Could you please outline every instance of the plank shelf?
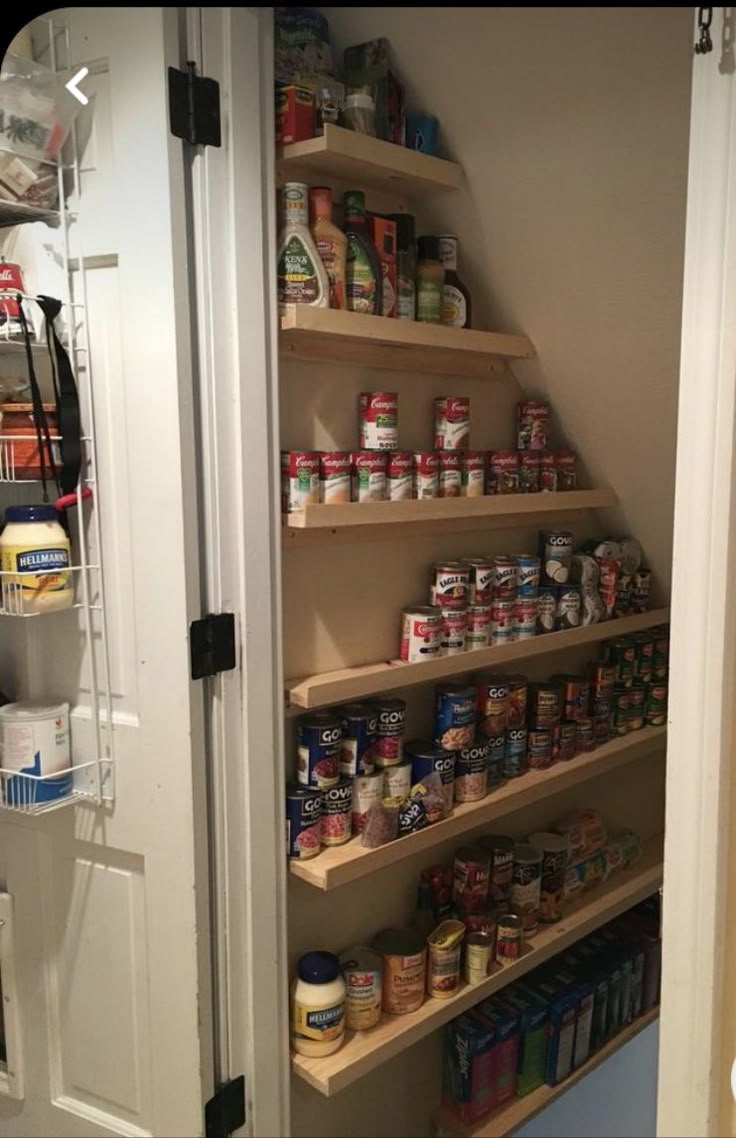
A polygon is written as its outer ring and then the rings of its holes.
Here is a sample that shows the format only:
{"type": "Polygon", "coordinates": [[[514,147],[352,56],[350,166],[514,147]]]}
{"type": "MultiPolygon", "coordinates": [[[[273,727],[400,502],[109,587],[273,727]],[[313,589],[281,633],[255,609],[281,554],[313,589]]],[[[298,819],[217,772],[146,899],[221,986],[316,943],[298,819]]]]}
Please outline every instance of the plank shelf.
{"type": "Polygon", "coordinates": [[[412,663],[393,660],[342,669],[286,681],[286,699],[288,704],[307,709],[331,705],[421,683],[439,680],[505,665],[644,630],[669,621],[669,608],[657,608],[644,613],[619,618],[567,631],[554,632],[505,645],[497,645],[451,656],[412,663]]]}
{"type": "Polygon", "coordinates": [[[348,1032],[343,1046],[331,1056],[319,1058],[292,1055],[292,1067],[296,1074],[325,1096],[332,1096],[435,1031],[453,1018],[502,989],[656,891],[662,883],[662,860],[663,840],[660,836],[645,843],[643,853],[633,867],[612,875],[605,883],[585,894],[568,911],[558,924],[542,926],[532,942],[526,943],[520,958],[504,965],[497,965],[494,973],[476,985],[462,984],[455,996],[440,1000],[428,998],[416,1012],[400,1016],[385,1015],[375,1028],[362,1032],[348,1032]]]}
{"type": "Polygon", "coordinates": [[[666,736],[666,727],[648,727],[639,731],[616,737],[592,752],[580,755],[570,761],[557,763],[545,770],[532,771],[503,785],[480,801],[456,805],[452,817],[375,849],[363,848],[359,836],[344,845],[325,849],[318,855],[305,861],[290,859],[289,870],[292,875],[317,888],[328,891],[353,882],[435,847],[452,838],[460,839],[498,819],[585,781],[647,756],[666,736]]]}

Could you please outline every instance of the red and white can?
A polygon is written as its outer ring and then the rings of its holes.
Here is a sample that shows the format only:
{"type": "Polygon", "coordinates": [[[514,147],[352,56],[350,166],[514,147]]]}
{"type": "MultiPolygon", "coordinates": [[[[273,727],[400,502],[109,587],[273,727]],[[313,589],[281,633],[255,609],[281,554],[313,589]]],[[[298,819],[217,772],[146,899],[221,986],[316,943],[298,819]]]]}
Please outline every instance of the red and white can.
{"type": "Polygon", "coordinates": [[[517,594],[518,576],[518,569],[515,558],[508,555],[499,555],[494,558],[494,571],[493,594],[494,599],[515,599],[517,594]]]}
{"type": "Polygon", "coordinates": [[[517,404],[517,450],[522,451],[528,450],[537,451],[544,451],[547,447],[547,434],[549,418],[549,404],[538,401],[524,401],[517,404]]]}
{"type": "Polygon", "coordinates": [[[489,604],[493,595],[493,588],[495,577],[495,561],[485,558],[467,558],[464,563],[469,566],[469,603],[474,604],[489,604]]]}
{"type": "Polygon", "coordinates": [[[320,495],[320,501],[325,504],[332,504],[347,503],[351,501],[351,456],[349,452],[321,452],[319,459],[320,495]]]}
{"type": "Polygon", "coordinates": [[[319,503],[320,493],[320,465],[318,452],[302,451],[284,451],[281,455],[282,495],[282,511],[286,513],[300,511],[306,506],[319,503]]]}
{"type": "Polygon", "coordinates": [[[525,597],[516,600],[514,614],[515,640],[522,640],[530,639],[535,636],[538,607],[538,597],[525,597]]]}
{"type": "Polygon", "coordinates": [[[388,454],[386,476],[387,498],[391,501],[411,500],[413,495],[413,457],[411,452],[405,451],[395,451],[388,454]]]}
{"type": "Polygon", "coordinates": [[[540,490],[544,492],[553,492],[557,490],[557,471],[555,453],[550,451],[540,452],[540,471],[539,476],[540,490]]]}
{"type": "Polygon", "coordinates": [[[515,600],[503,598],[494,598],[491,607],[491,635],[490,640],[492,645],[512,642],[515,638],[515,600]]]}
{"type": "Polygon", "coordinates": [[[419,606],[403,610],[402,617],[400,651],[400,660],[410,662],[416,662],[437,657],[439,653],[442,629],[441,609],[428,606],[419,606]]]}
{"type": "Polygon", "coordinates": [[[439,498],[452,498],[461,496],[461,470],[460,453],[456,451],[438,451],[439,483],[439,498]]]}
{"type": "Polygon", "coordinates": [[[470,569],[466,562],[439,562],[434,565],[434,577],[431,589],[431,600],[433,605],[443,608],[465,609],[468,603],[469,593],[470,569]]]}
{"type": "Polygon", "coordinates": [[[468,620],[467,609],[459,609],[443,607],[439,610],[441,614],[441,634],[439,656],[451,656],[459,654],[465,651],[467,626],[468,620]]]}
{"type": "Polygon", "coordinates": [[[386,491],[386,479],[387,457],[385,452],[366,450],[353,452],[351,456],[352,500],[356,502],[385,501],[386,491]]]}
{"type": "Polygon", "coordinates": [[[519,489],[519,456],[517,451],[492,451],[490,455],[488,473],[488,494],[500,494],[517,493],[519,489]]]}
{"type": "Polygon", "coordinates": [[[359,409],[360,426],[359,435],[359,445],[362,450],[396,450],[398,446],[398,397],[396,393],[388,392],[364,392],[360,394],[359,409]]]}
{"type": "Polygon", "coordinates": [[[465,450],[469,447],[470,435],[470,402],[468,397],[450,396],[441,396],[434,399],[435,423],[435,449],[439,451],[446,450],[465,450]]]}
{"type": "Polygon", "coordinates": [[[21,266],[15,263],[7,262],[3,260],[0,264],[0,325],[9,325],[8,332],[13,335],[21,330],[19,315],[19,305],[16,299],[17,294],[25,292],[22,274],[21,266]]]}
{"type": "Polygon", "coordinates": [[[467,610],[466,650],[472,650],[489,646],[491,631],[491,604],[470,604],[467,610]]]}
{"type": "Polygon", "coordinates": [[[487,452],[466,450],[461,453],[461,496],[468,497],[483,496],[485,492],[487,452]]]}
{"type": "Polygon", "coordinates": [[[433,451],[418,451],[413,453],[413,498],[418,499],[432,499],[438,497],[439,489],[439,468],[437,454],[433,451]]]}
{"type": "Polygon", "coordinates": [[[556,462],[557,484],[557,489],[561,491],[575,490],[577,483],[577,458],[576,453],[570,450],[558,450],[555,456],[556,462]]]}
{"type": "Polygon", "coordinates": [[[521,493],[535,493],[540,491],[540,451],[522,451],[519,455],[519,489],[521,493]]]}

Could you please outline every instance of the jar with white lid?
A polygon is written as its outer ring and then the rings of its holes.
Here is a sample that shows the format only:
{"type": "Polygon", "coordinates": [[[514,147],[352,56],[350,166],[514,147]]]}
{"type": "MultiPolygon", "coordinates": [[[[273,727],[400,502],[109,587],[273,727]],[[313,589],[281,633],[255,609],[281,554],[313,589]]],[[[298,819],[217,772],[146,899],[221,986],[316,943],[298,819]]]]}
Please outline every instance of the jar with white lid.
{"type": "Polygon", "coordinates": [[[70,542],[54,506],[49,504],[25,506],[11,506],[5,509],[5,525],[0,538],[0,568],[2,572],[2,609],[17,614],[34,614],[54,612],[72,607],[74,597],[70,542]]]}
{"type": "Polygon", "coordinates": [[[314,1057],[324,1057],[338,1050],[343,1041],[345,1032],[346,986],[337,956],[325,951],[315,951],[306,954],[299,959],[297,967],[297,977],[292,987],[292,1019],[291,1030],[292,1046],[297,1053],[314,1057]]]}

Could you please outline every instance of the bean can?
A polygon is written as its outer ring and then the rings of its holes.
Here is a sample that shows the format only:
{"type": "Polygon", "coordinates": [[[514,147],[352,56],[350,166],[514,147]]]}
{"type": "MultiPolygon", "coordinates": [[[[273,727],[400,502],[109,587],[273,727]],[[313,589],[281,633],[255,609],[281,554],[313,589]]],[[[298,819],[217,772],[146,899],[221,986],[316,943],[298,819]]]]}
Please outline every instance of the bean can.
{"type": "Polygon", "coordinates": [[[492,789],[502,784],[506,780],[505,767],[506,739],[505,733],[495,735],[487,738],[488,750],[488,787],[492,789]]]}
{"type": "Polygon", "coordinates": [[[468,397],[462,396],[441,396],[434,399],[435,439],[434,443],[436,451],[459,451],[468,449],[470,440],[470,402],[468,397]]]}
{"type": "Polygon", "coordinates": [[[465,936],[465,927],[461,921],[451,919],[442,922],[429,936],[427,942],[428,951],[427,974],[427,994],[435,998],[450,998],[458,991],[460,983],[462,944],[465,936]]]}
{"type": "Polygon", "coordinates": [[[488,787],[488,758],[489,748],[486,741],[481,741],[462,748],[457,751],[455,769],[455,802],[460,803],[477,801],[485,797],[488,787]]]}
{"type": "Polygon", "coordinates": [[[375,450],[394,451],[398,445],[398,397],[396,393],[386,392],[362,392],[359,398],[359,419],[360,423],[359,440],[360,448],[364,450],[375,450]]]}
{"type": "Polygon", "coordinates": [[[528,683],[526,676],[519,674],[513,674],[507,677],[509,688],[507,715],[507,724],[509,728],[518,727],[526,725],[527,717],[528,683]]]}
{"type": "Polygon", "coordinates": [[[560,722],[562,713],[560,685],[549,683],[535,683],[528,686],[528,705],[529,723],[531,727],[537,730],[542,730],[552,728],[560,722]]]}
{"type": "Polygon", "coordinates": [[[533,936],[538,930],[541,893],[542,851],[527,843],[520,843],[514,846],[513,863],[513,872],[511,894],[511,905],[514,912],[522,917],[525,937],[533,936]]]}
{"type": "Polygon", "coordinates": [[[386,496],[386,481],[387,457],[385,452],[379,451],[360,450],[352,453],[351,460],[352,488],[352,500],[358,502],[384,501],[386,496]]]}
{"type": "Polygon", "coordinates": [[[545,451],[540,453],[540,490],[543,492],[555,492],[557,489],[557,470],[554,452],[545,451]]]}
{"type": "Polygon", "coordinates": [[[485,558],[469,558],[464,562],[469,568],[469,600],[471,604],[486,605],[490,603],[493,594],[495,575],[495,561],[485,558]]]}
{"type": "Polygon", "coordinates": [[[519,459],[517,451],[491,451],[489,459],[487,493],[492,494],[501,494],[518,493],[519,487],[519,459]]]}
{"type": "Polygon", "coordinates": [[[433,581],[431,589],[431,596],[432,604],[445,608],[465,609],[468,603],[470,587],[470,571],[468,565],[463,562],[437,562],[433,568],[433,581]]]}
{"type": "Polygon", "coordinates": [[[460,453],[455,451],[438,451],[438,497],[443,498],[456,498],[461,496],[461,472],[460,453]]]}
{"type": "Polygon", "coordinates": [[[349,841],[352,834],[351,818],[352,814],[353,783],[351,779],[341,779],[337,784],[326,789],[323,793],[322,845],[327,847],[341,845],[349,841]]]}
{"type": "Polygon", "coordinates": [[[364,827],[367,814],[371,807],[381,802],[384,795],[383,791],[384,783],[384,771],[380,769],[370,774],[360,775],[353,780],[353,793],[351,822],[353,835],[361,833],[364,827]]]}
{"type": "Polygon", "coordinates": [[[383,768],[383,797],[404,799],[409,795],[412,784],[412,764],[409,760],[383,768]]]}
{"type": "Polygon", "coordinates": [[[409,662],[415,662],[439,656],[442,633],[442,615],[440,609],[430,606],[419,606],[414,608],[404,610],[402,617],[400,652],[400,659],[409,662]]]}
{"type": "Polygon", "coordinates": [[[284,451],[281,455],[282,495],[282,509],[284,513],[302,511],[306,506],[320,503],[319,453],[311,451],[284,451]]]}
{"type": "Polygon", "coordinates": [[[473,650],[486,647],[490,644],[491,630],[491,604],[470,604],[467,610],[467,627],[465,645],[467,650],[473,650]]]}
{"type": "Polygon", "coordinates": [[[517,406],[517,450],[522,451],[545,451],[547,446],[547,434],[549,418],[549,404],[539,401],[522,401],[517,406]]]}
{"type": "Polygon", "coordinates": [[[496,943],[496,959],[500,964],[520,958],[523,943],[524,929],[522,917],[512,913],[506,913],[498,919],[496,943]]]}
{"type": "Polygon", "coordinates": [[[445,807],[445,816],[449,816],[452,812],[454,798],[455,754],[435,744],[415,740],[406,744],[406,753],[412,764],[412,783],[418,783],[432,773],[438,774],[441,780],[445,807]]]}
{"type": "Polygon", "coordinates": [[[536,634],[538,606],[538,597],[525,597],[516,599],[514,610],[514,621],[515,639],[520,641],[533,638],[536,634]]]}
{"type": "Polygon", "coordinates": [[[540,580],[540,573],[541,561],[538,556],[524,554],[515,556],[517,585],[517,598],[534,598],[538,596],[540,580]]]}
{"type": "Polygon", "coordinates": [[[295,859],[306,860],[317,855],[320,851],[322,835],[322,813],[323,797],[322,792],[316,789],[297,784],[288,784],[286,790],[286,833],[287,857],[295,859]]]}
{"type": "Polygon", "coordinates": [[[439,493],[439,468],[437,454],[433,451],[418,451],[413,453],[413,498],[421,500],[437,498],[439,493]]]}
{"type": "Polygon", "coordinates": [[[528,768],[528,734],[526,726],[508,729],[506,736],[503,771],[505,779],[510,779],[521,776],[528,768]]]}
{"type": "Polygon", "coordinates": [[[320,501],[324,504],[339,504],[351,502],[351,455],[347,452],[330,451],[319,454],[320,501]]]}
{"type": "Polygon", "coordinates": [[[572,555],[573,537],[572,533],[568,531],[556,531],[548,530],[539,532],[539,553],[541,561],[541,582],[546,585],[562,585],[567,583],[569,574],[572,555]]]}
{"type": "Polygon", "coordinates": [[[471,746],[475,733],[476,695],[475,689],[469,686],[447,685],[438,689],[436,693],[434,728],[434,741],[445,750],[455,751],[471,746]]]}
{"type": "Polygon", "coordinates": [[[453,879],[453,900],[458,913],[470,913],[482,910],[487,906],[490,883],[490,854],[480,846],[466,846],[457,850],[454,860],[453,879]]]}
{"type": "Polygon", "coordinates": [[[528,731],[528,761],[529,769],[536,770],[548,768],[552,764],[553,750],[553,728],[547,729],[536,729],[528,731]]]}
{"type": "Polygon", "coordinates": [[[508,718],[509,694],[509,681],[504,677],[493,678],[481,681],[478,686],[477,704],[478,730],[486,736],[495,736],[506,730],[508,718]]]}
{"type": "Polygon", "coordinates": [[[552,753],[553,761],[568,761],[576,755],[576,724],[572,722],[565,722],[553,727],[553,742],[552,753]]]}
{"type": "Polygon", "coordinates": [[[557,587],[547,585],[540,588],[538,597],[537,612],[537,634],[544,634],[554,631],[557,614],[557,606],[558,600],[557,587]]]}
{"type": "Polygon", "coordinates": [[[377,716],[374,708],[368,704],[355,704],[344,705],[340,710],[342,731],[340,766],[341,775],[353,778],[360,774],[372,773],[375,763],[375,749],[377,725],[377,716]]]}
{"type": "Polygon", "coordinates": [[[493,599],[515,600],[517,595],[517,566],[516,559],[508,555],[499,555],[494,558],[493,599]]]}
{"type": "Polygon", "coordinates": [[[555,622],[555,628],[559,631],[564,631],[576,628],[580,625],[581,605],[581,595],[579,586],[571,585],[559,586],[557,601],[557,606],[555,622]]]}
{"type": "Polygon", "coordinates": [[[461,609],[443,606],[440,610],[441,618],[441,630],[439,655],[443,657],[457,655],[464,652],[466,648],[467,618],[467,608],[461,609]]]}
{"type": "Polygon", "coordinates": [[[327,712],[317,712],[300,718],[298,726],[297,777],[299,783],[324,790],[337,784],[340,777],[340,766],[342,731],[340,721],[334,714],[327,712]]]}
{"type": "Polygon", "coordinates": [[[485,494],[486,468],[487,461],[485,451],[464,451],[461,455],[461,496],[466,497],[482,496],[485,494]]]}
{"type": "Polygon", "coordinates": [[[375,758],[376,766],[381,768],[400,763],[403,757],[403,749],[405,728],[406,702],[398,698],[386,698],[378,701],[374,704],[377,715],[377,731],[375,749],[375,758]]]}
{"type": "Polygon", "coordinates": [[[411,452],[403,451],[393,451],[388,454],[387,460],[386,483],[388,500],[395,501],[410,500],[413,496],[413,457],[411,452]]]}
{"type": "Polygon", "coordinates": [[[540,489],[540,460],[538,452],[530,451],[520,453],[519,458],[519,489],[521,493],[538,493],[540,489]]]}
{"type": "Polygon", "coordinates": [[[506,913],[510,910],[511,902],[511,892],[513,872],[513,862],[514,840],[504,835],[491,834],[482,836],[478,842],[482,849],[488,852],[490,860],[490,876],[489,899],[499,914],[506,913]]]}
{"type": "Polygon", "coordinates": [[[491,607],[491,633],[490,637],[491,645],[505,644],[513,642],[516,637],[516,629],[515,620],[516,602],[512,599],[506,599],[494,598],[491,607]]]}
{"type": "Polygon", "coordinates": [[[577,483],[577,457],[574,451],[564,449],[556,451],[555,458],[555,462],[557,474],[557,489],[560,491],[568,491],[576,489],[577,483]]]}

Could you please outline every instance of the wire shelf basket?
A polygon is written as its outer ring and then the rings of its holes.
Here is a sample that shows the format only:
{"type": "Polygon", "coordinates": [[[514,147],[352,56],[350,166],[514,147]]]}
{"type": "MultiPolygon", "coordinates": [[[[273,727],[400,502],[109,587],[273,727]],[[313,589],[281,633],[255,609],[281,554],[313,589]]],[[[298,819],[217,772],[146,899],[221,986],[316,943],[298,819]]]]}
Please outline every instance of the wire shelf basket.
{"type": "Polygon", "coordinates": [[[35,815],[52,812],[68,805],[85,801],[100,802],[109,802],[113,800],[112,768],[110,759],[105,758],[74,765],[53,774],[41,775],[28,772],[0,768],[0,809],[28,815],[35,815]]]}
{"type": "MultiPolygon", "coordinates": [[[[41,463],[37,435],[30,434],[0,434],[0,483],[15,483],[19,482],[36,483],[41,481],[41,463]]],[[[60,440],[59,435],[51,434],[49,438],[52,450],[52,456],[57,469],[61,469],[60,440]]],[[[46,472],[49,477],[50,463],[46,455],[46,472]]],[[[0,404],[0,415],[3,408],[0,404]]]]}

